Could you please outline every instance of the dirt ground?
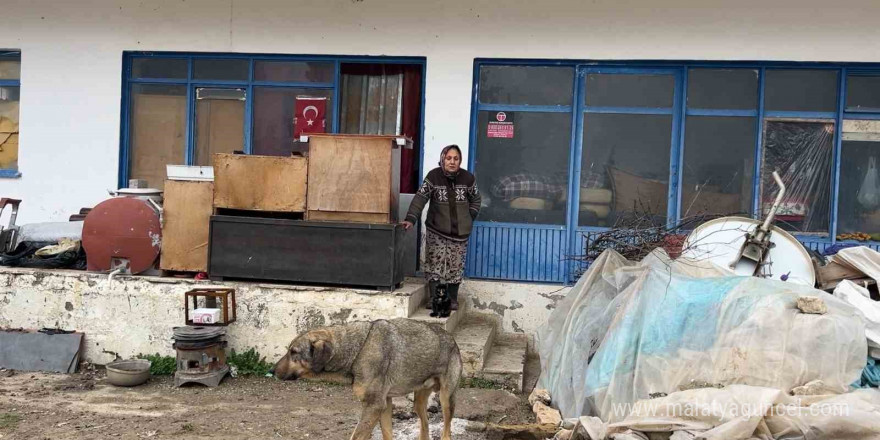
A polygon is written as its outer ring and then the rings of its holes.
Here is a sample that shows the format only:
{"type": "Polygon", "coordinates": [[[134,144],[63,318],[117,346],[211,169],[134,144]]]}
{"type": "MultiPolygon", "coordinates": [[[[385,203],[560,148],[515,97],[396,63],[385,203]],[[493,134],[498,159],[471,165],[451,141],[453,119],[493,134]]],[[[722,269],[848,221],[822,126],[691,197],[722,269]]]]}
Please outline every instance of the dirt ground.
{"type": "MultiPolygon", "coordinates": [[[[106,382],[102,369],[72,375],[0,371],[0,439],[180,439],[348,439],[359,418],[361,404],[352,397],[350,387],[326,382],[284,382],[269,378],[226,378],[218,388],[208,388],[196,385],[175,388],[171,377],[154,377],[146,384],[131,388],[118,388],[106,382]]],[[[457,394],[456,420],[453,426],[453,437],[462,440],[477,440],[485,438],[478,434],[465,431],[466,420],[511,423],[526,423],[534,421],[525,397],[500,390],[465,388],[457,394]]],[[[417,438],[417,419],[407,398],[395,399],[395,418],[393,423],[395,440],[417,438]]],[[[432,438],[439,438],[441,417],[434,407],[431,428],[432,438]]],[[[376,430],[374,438],[381,438],[376,430]]]]}

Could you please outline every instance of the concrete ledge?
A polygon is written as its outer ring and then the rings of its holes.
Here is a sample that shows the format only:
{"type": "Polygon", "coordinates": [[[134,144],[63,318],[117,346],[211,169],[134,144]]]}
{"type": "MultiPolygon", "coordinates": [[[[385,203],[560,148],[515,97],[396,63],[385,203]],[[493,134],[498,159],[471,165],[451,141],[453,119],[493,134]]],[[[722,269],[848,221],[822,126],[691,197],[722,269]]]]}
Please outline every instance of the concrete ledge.
{"type": "Polygon", "coordinates": [[[496,281],[466,279],[461,286],[462,297],[469,312],[490,313],[499,316],[503,332],[514,333],[533,334],[538,327],[545,323],[559,301],[565,297],[570,288],[561,285],[496,281]]]}
{"type": "Polygon", "coordinates": [[[99,364],[109,363],[118,357],[125,358],[142,353],[172,355],[171,339],[173,327],[184,325],[184,292],[196,287],[219,286],[236,288],[238,321],[228,326],[229,347],[240,351],[254,346],[270,363],[282,355],[291,339],[302,331],[324,325],[340,324],[353,321],[407,317],[412,306],[411,296],[422,294],[424,281],[414,279],[408,280],[401,289],[391,292],[343,288],[235,282],[221,283],[174,278],[119,276],[108,282],[107,275],[69,270],[43,270],[0,267],[0,328],[37,328],[48,327],[85,332],[84,360],[99,364]]]}

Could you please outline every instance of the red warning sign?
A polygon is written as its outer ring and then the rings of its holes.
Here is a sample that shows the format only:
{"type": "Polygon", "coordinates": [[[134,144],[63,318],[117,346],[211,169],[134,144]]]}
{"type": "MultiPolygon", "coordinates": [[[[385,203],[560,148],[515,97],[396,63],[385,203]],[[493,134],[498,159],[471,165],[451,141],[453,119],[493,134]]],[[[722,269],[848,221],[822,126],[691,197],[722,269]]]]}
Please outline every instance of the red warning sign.
{"type": "Polygon", "coordinates": [[[488,121],[487,136],[489,138],[505,138],[512,139],[514,136],[514,112],[498,112],[488,121]]]}

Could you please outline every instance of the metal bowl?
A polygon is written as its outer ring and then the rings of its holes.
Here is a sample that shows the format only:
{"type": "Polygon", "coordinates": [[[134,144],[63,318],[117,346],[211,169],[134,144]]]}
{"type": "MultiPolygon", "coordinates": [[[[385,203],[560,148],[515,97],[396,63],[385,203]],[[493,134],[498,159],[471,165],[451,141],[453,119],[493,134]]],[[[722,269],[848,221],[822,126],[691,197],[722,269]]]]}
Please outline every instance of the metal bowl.
{"type": "Polygon", "coordinates": [[[114,385],[127,387],[140,385],[146,382],[150,377],[150,373],[151,361],[143,359],[131,359],[129,360],[114,361],[106,366],[107,377],[109,382],[114,385]]]}

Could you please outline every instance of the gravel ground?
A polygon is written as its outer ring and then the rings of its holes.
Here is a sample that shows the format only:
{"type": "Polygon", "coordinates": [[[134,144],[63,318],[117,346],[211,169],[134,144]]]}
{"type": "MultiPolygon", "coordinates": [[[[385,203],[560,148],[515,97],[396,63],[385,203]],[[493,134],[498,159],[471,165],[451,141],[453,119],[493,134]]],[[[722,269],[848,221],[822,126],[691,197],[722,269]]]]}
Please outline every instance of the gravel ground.
{"type": "MultiPolygon", "coordinates": [[[[350,387],[325,382],[279,381],[269,378],[228,378],[217,388],[208,388],[197,385],[174,388],[172,377],[154,377],[147,384],[131,388],[118,388],[106,382],[101,369],[73,375],[0,371],[0,439],[181,439],[348,439],[360,416],[360,403],[353,398],[350,387]]],[[[454,438],[462,440],[483,440],[482,435],[463,431],[467,420],[512,423],[529,423],[533,417],[524,396],[514,395],[500,390],[462,389],[457,396],[456,420],[453,426],[454,438]]],[[[394,440],[418,438],[418,419],[411,411],[411,402],[399,397],[395,401],[394,440]]],[[[432,438],[440,438],[441,414],[434,408],[431,426],[432,438]]]]}

